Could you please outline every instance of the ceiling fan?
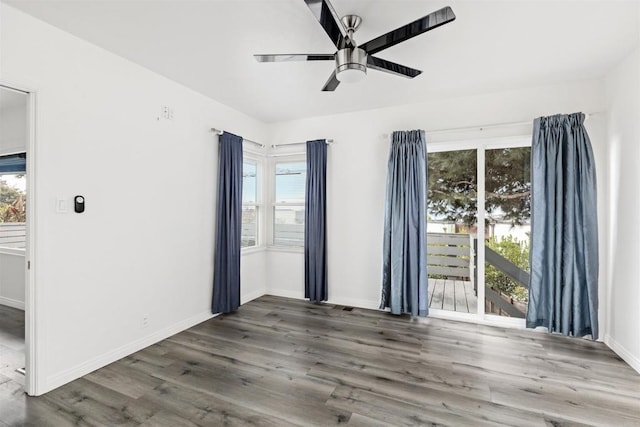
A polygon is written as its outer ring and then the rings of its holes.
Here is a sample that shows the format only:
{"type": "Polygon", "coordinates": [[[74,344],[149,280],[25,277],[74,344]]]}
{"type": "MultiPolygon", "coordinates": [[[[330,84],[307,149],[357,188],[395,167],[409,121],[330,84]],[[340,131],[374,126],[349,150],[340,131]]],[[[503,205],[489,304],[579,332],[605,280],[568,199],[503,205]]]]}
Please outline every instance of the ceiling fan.
{"type": "Polygon", "coordinates": [[[321,91],[334,91],[341,82],[355,82],[364,78],[368,68],[410,78],[418,76],[422,71],[379,58],[373,55],[390,47],[455,20],[455,15],[450,7],[445,7],[408,24],[369,41],[361,45],[357,45],[354,39],[354,34],[363,20],[358,15],[347,15],[339,19],[329,0],[303,0],[319,22],[338,50],[333,54],[293,54],[253,55],[258,62],[311,61],[335,61],[336,67],[321,91]]]}

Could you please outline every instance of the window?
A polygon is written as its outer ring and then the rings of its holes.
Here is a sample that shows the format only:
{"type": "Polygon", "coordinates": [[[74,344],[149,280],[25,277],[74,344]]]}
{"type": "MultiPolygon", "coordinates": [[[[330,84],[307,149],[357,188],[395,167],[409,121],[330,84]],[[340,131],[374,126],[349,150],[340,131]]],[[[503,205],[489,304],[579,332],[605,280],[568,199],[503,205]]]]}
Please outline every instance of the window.
{"type": "Polygon", "coordinates": [[[0,246],[4,247],[25,248],[26,224],[26,190],[25,157],[23,153],[18,155],[4,156],[0,156],[0,246]]]}
{"type": "Polygon", "coordinates": [[[304,247],[305,190],[306,184],[306,161],[275,162],[275,197],[273,223],[273,242],[275,246],[304,247]]]}
{"type": "Polygon", "coordinates": [[[259,197],[258,174],[259,167],[257,161],[252,159],[245,159],[243,163],[242,212],[241,248],[245,248],[258,246],[259,242],[259,197]]]}

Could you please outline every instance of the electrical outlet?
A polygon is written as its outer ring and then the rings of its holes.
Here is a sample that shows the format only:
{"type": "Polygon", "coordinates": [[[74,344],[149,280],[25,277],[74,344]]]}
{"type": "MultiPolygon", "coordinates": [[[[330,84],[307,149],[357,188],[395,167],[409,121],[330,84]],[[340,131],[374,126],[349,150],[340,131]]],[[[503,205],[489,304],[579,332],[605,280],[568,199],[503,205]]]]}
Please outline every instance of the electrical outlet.
{"type": "Polygon", "coordinates": [[[141,326],[142,328],[146,328],[148,326],[149,322],[149,316],[148,314],[144,314],[142,317],[141,322],[141,326]]]}
{"type": "Polygon", "coordinates": [[[161,117],[165,119],[166,120],[173,120],[173,109],[168,106],[161,106],[161,117]]]}

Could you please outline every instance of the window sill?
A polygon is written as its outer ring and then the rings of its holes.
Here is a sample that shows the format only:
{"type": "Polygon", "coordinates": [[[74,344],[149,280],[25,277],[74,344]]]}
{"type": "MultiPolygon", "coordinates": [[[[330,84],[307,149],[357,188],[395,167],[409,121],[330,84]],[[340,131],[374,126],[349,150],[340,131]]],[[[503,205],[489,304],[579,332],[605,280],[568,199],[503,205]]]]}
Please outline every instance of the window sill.
{"type": "Polygon", "coordinates": [[[241,256],[243,255],[247,255],[251,254],[265,251],[267,249],[263,246],[253,246],[255,247],[250,247],[242,248],[241,251],[241,256]]]}
{"type": "Polygon", "coordinates": [[[267,250],[271,252],[277,252],[294,253],[298,253],[303,254],[304,252],[304,248],[302,247],[279,246],[269,246],[268,245],[267,250]]]}

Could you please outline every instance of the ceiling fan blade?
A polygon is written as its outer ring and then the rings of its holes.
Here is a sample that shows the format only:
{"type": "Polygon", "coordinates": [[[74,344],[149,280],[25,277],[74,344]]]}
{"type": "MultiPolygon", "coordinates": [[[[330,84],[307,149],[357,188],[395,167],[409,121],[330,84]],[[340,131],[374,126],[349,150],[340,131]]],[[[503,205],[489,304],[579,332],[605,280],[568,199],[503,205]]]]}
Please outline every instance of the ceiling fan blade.
{"type": "Polygon", "coordinates": [[[358,46],[363,49],[370,55],[374,54],[411,38],[455,20],[456,17],[451,8],[447,6],[413,22],[383,35],[358,46]]]}
{"type": "Polygon", "coordinates": [[[322,89],[322,91],[333,91],[337,88],[340,83],[336,76],[336,72],[335,69],[325,84],[322,89]]]}
{"type": "Polygon", "coordinates": [[[385,72],[396,75],[409,78],[413,78],[417,76],[422,73],[422,71],[408,67],[389,61],[369,55],[367,58],[367,68],[385,72]]]}
{"type": "Polygon", "coordinates": [[[254,55],[254,58],[259,62],[276,62],[299,61],[316,61],[335,60],[335,54],[282,54],[264,55],[260,54],[258,55],[254,55]]]}
{"type": "Polygon", "coordinates": [[[304,0],[306,4],[319,22],[331,40],[338,49],[342,48],[343,40],[347,37],[347,32],[329,0],[304,0]]]}

